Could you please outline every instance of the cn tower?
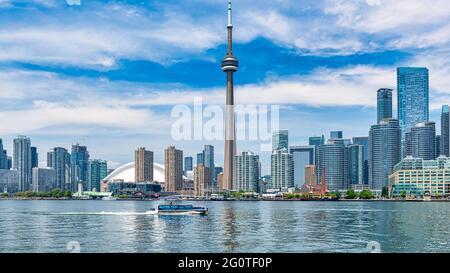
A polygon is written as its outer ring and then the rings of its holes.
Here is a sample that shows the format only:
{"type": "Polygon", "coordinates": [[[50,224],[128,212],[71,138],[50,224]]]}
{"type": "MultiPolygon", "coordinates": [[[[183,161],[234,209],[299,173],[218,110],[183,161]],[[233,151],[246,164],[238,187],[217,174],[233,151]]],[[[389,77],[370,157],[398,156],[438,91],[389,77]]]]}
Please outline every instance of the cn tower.
{"type": "Polygon", "coordinates": [[[228,23],[227,27],[228,33],[228,49],[226,55],[221,63],[222,69],[227,75],[226,104],[225,130],[224,161],[224,167],[222,187],[227,190],[235,190],[235,174],[236,166],[235,162],[236,150],[235,113],[234,115],[234,95],[233,74],[237,71],[238,65],[238,61],[232,51],[232,17],[231,0],[228,1],[228,23]]]}

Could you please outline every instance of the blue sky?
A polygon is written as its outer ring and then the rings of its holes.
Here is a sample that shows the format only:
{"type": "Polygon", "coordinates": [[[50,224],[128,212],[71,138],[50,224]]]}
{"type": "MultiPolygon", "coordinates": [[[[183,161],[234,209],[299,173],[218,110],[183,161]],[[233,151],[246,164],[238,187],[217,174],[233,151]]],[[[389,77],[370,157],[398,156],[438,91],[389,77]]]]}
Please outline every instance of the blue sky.
{"type": "MultiPolygon", "coordinates": [[[[74,141],[87,145],[93,158],[107,159],[113,167],[132,161],[135,147],[145,146],[154,151],[156,160],[163,163],[163,149],[171,143],[184,150],[185,154],[194,156],[206,142],[198,141],[173,141],[170,135],[171,124],[170,111],[175,104],[192,105],[194,96],[202,96],[206,103],[224,103],[224,75],[220,70],[220,61],[226,49],[226,0],[102,1],[82,0],[80,5],[69,5],[63,0],[0,0],[0,135],[11,154],[12,139],[19,134],[30,136],[39,150],[41,164],[45,164],[45,153],[53,146],[69,147],[74,141]]],[[[450,2],[446,0],[425,1],[421,0],[239,0],[233,2],[234,14],[235,53],[241,64],[235,78],[237,103],[281,104],[281,126],[290,130],[291,145],[305,145],[309,135],[328,134],[330,130],[344,130],[344,137],[365,136],[375,120],[375,96],[377,88],[386,87],[395,89],[395,67],[400,66],[427,66],[430,70],[430,118],[438,122],[440,105],[449,103],[450,81],[450,2]]],[[[237,151],[250,149],[258,152],[259,142],[242,142],[237,151]]],[[[216,164],[222,164],[222,142],[212,142],[216,147],[216,164]]],[[[263,172],[268,173],[269,155],[262,152],[263,172]]]]}

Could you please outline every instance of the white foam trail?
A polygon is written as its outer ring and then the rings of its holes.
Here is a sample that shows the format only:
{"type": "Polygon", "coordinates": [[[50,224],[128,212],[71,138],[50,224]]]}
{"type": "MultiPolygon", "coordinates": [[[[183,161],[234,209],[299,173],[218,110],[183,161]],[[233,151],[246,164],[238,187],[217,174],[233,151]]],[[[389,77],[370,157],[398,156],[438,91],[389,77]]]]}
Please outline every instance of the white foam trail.
{"type": "Polygon", "coordinates": [[[157,214],[157,211],[156,210],[153,210],[149,211],[142,212],[124,211],[115,212],[111,211],[91,212],[69,212],[57,213],[53,213],[51,214],[58,215],[116,215],[120,216],[143,215],[153,215],[157,214]]]}

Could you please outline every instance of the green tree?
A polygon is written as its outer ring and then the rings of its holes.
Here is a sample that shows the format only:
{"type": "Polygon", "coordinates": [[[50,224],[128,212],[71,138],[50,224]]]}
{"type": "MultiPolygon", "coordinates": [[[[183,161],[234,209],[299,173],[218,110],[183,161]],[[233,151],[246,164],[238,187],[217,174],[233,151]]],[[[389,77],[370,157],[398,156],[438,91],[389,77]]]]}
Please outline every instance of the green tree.
{"type": "Polygon", "coordinates": [[[405,198],[406,198],[407,195],[406,191],[402,191],[400,194],[400,197],[405,198]]]}
{"type": "Polygon", "coordinates": [[[345,199],[353,199],[357,198],[358,195],[357,194],[353,189],[349,189],[349,191],[348,189],[345,195],[345,199]]]}
{"type": "Polygon", "coordinates": [[[387,198],[389,197],[389,192],[387,187],[383,187],[381,195],[382,197],[387,198]]]}
{"type": "Polygon", "coordinates": [[[365,199],[365,200],[369,199],[373,199],[374,197],[373,193],[369,190],[365,189],[360,192],[359,197],[361,199],[365,199]]]}

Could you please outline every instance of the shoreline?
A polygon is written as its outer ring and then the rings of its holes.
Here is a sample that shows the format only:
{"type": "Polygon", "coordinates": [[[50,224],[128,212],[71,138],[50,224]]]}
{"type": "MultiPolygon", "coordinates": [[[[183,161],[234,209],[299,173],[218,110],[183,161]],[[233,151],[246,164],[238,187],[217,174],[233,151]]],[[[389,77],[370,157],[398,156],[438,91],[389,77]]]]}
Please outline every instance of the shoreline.
{"type": "MultiPolygon", "coordinates": [[[[197,202],[202,201],[216,202],[220,201],[225,202],[262,202],[266,201],[285,202],[450,202],[450,199],[433,199],[429,200],[413,199],[350,199],[328,200],[311,200],[289,199],[245,199],[227,200],[223,200],[215,199],[217,200],[194,199],[183,199],[179,201],[187,201],[185,202],[193,201],[197,202]]],[[[79,201],[105,201],[100,199],[91,199],[69,198],[63,198],[41,197],[1,197],[0,201],[4,200],[19,201],[79,201]]],[[[160,199],[138,199],[129,198],[125,199],[110,200],[113,201],[146,201],[150,202],[155,201],[163,201],[160,199]]]]}

